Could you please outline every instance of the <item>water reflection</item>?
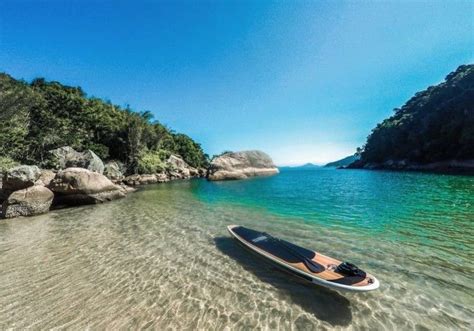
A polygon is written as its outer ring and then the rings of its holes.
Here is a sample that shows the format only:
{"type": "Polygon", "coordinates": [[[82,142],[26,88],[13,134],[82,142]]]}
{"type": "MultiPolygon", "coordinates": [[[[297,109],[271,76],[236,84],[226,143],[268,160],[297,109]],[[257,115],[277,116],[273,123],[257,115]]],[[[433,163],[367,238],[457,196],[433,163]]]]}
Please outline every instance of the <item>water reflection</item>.
{"type": "Polygon", "coordinates": [[[247,270],[251,272],[262,281],[268,283],[274,287],[285,296],[290,297],[293,302],[312,315],[333,325],[339,325],[344,326],[349,324],[352,319],[352,314],[350,308],[350,301],[336,292],[324,288],[309,284],[295,276],[286,273],[273,265],[269,264],[240,245],[233,239],[229,237],[218,237],[214,239],[216,247],[223,253],[227,255],[241,265],[247,270]]]}

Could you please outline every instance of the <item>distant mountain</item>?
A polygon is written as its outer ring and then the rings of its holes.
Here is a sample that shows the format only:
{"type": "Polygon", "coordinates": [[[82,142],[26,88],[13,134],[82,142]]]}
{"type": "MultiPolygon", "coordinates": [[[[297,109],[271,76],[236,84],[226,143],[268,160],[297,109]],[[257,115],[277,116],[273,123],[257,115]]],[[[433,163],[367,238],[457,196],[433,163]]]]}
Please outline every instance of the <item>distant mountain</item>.
{"type": "Polygon", "coordinates": [[[280,169],[313,169],[320,168],[320,166],[312,163],[308,163],[298,166],[282,166],[278,168],[280,169]]]}
{"type": "Polygon", "coordinates": [[[295,167],[298,168],[317,168],[321,167],[317,165],[312,163],[306,163],[306,164],[299,166],[295,167]]]}
{"type": "Polygon", "coordinates": [[[346,166],[350,164],[359,159],[359,157],[355,155],[351,155],[342,159],[325,164],[324,167],[337,167],[346,166]]]}

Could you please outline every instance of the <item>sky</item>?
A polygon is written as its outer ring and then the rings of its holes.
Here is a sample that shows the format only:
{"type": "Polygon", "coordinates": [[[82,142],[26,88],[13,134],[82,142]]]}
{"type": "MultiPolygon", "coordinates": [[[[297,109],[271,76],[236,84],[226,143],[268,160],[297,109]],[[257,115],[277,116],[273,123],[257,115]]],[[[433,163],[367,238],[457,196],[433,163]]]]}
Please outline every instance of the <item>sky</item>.
{"type": "Polygon", "coordinates": [[[372,128],[417,92],[442,81],[446,75],[460,65],[474,62],[474,1],[222,1],[54,1],[0,0],[0,71],[28,81],[40,77],[83,88],[89,95],[110,100],[117,105],[129,105],[137,111],[150,110],[160,122],[197,140],[209,155],[228,150],[260,149],[270,154],[278,165],[295,165],[310,162],[321,164],[353,154],[356,148],[363,145],[372,128]]]}

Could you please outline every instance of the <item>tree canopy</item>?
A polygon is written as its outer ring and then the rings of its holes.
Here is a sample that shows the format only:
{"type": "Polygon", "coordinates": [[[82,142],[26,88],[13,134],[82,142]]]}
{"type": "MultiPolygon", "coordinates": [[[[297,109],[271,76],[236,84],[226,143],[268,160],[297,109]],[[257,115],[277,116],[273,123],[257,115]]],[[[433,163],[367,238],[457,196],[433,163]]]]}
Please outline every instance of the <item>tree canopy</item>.
{"type": "Polygon", "coordinates": [[[129,172],[137,172],[144,158],[147,163],[157,158],[163,158],[172,154],[178,154],[192,167],[207,167],[208,157],[203,151],[200,145],[186,135],[174,132],[157,121],[153,121],[153,115],[150,111],[135,112],[129,106],[121,107],[98,98],[90,97],[79,87],[66,86],[58,82],[49,82],[41,78],[36,79],[29,83],[15,79],[4,73],[0,73],[0,156],[24,163],[45,164],[50,150],[67,145],[79,150],[91,149],[103,159],[115,159],[124,162],[128,167],[129,172]]]}
{"type": "Polygon", "coordinates": [[[395,109],[393,115],[377,125],[369,136],[365,145],[360,152],[361,161],[356,161],[360,167],[368,163],[382,163],[389,160],[401,160],[422,164],[450,160],[467,160],[474,159],[474,65],[462,65],[447,76],[444,82],[417,93],[399,109],[395,109]]]}

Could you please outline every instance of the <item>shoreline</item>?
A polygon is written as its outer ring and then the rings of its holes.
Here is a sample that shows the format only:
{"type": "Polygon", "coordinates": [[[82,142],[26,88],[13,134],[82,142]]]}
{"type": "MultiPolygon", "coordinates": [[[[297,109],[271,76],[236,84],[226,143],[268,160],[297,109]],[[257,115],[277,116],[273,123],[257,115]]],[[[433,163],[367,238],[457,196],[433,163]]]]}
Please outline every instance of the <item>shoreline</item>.
{"type": "Polygon", "coordinates": [[[466,160],[462,161],[456,160],[449,160],[424,164],[414,163],[409,163],[405,160],[397,161],[390,160],[382,163],[378,163],[364,162],[359,160],[347,166],[339,167],[336,169],[349,169],[372,170],[401,171],[399,172],[417,172],[437,174],[444,174],[466,176],[474,176],[474,160],[466,160]]]}

